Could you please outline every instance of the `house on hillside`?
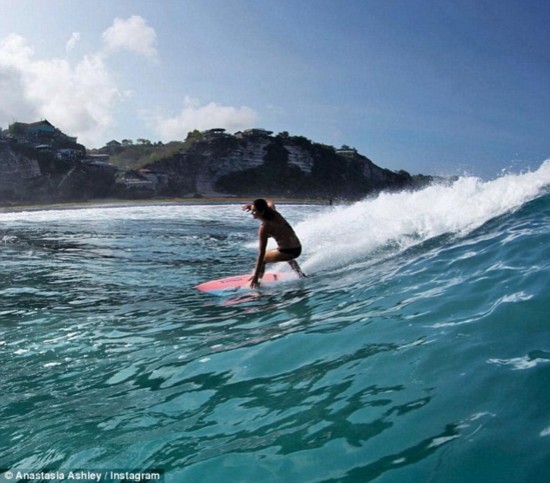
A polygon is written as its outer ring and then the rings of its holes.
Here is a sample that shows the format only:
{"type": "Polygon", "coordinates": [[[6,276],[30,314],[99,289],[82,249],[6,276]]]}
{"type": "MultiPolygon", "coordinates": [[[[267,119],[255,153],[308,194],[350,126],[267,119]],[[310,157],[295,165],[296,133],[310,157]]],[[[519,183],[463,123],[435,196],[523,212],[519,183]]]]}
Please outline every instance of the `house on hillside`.
{"type": "Polygon", "coordinates": [[[35,146],[48,144],[52,145],[56,141],[61,141],[65,143],[77,144],[77,137],[68,136],[45,119],[37,122],[29,123],[16,122],[10,125],[8,129],[8,136],[21,142],[35,146]]]}
{"type": "Polygon", "coordinates": [[[27,135],[51,134],[55,134],[57,130],[50,122],[46,120],[36,122],[27,124],[23,123],[20,123],[27,135]]]}
{"type": "Polygon", "coordinates": [[[226,129],[222,128],[216,128],[206,131],[206,134],[215,135],[223,135],[226,131],[226,129]]]}
{"type": "Polygon", "coordinates": [[[343,156],[349,158],[355,158],[358,154],[356,149],[355,148],[351,148],[347,145],[343,145],[340,149],[336,149],[336,153],[341,156],[343,156]]]}
{"type": "Polygon", "coordinates": [[[88,153],[86,157],[83,161],[84,162],[88,164],[99,165],[109,165],[110,158],[109,154],[92,154],[88,153]]]}
{"type": "Polygon", "coordinates": [[[122,184],[127,190],[148,191],[153,191],[155,187],[155,183],[146,177],[142,174],[135,171],[127,171],[119,178],[118,183],[122,184]]]}
{"type": "Polygon", "coordinates": [[[203,139],[207,140],[211,140],[226,137],[230,136],[227,134],[225,129],[221,128],[215,128],[203,132],[202,135],[203,135],[203,139]]]}
{"type": "Polygon", "coordinates": [[[164,185],[168,184],[169,178],[167,174],[155,172],[150,169],[146,168],[141,168],[143,169],[138,170],[139,175],[147,180],[152,183],[153,190],[155,189],[160,185],[164,185]]]}
{"type": "Polygon", "coordinates": [[[249,136],[254,137],[268,137],[272,135],[274,131],[269,131],[264,129],[258,128],[253,128],[235,133],[235,137],[239,138],[237,139],[242,139],[249,136]]]}
{"type": "Polygon", "coordinates": [[[81,159],[83,156],[83,152],[79,149],[68,148],[64,148],[62,149],[58,149],[56,153],[56,158],[62,160],[74,160],[81,159]]]}
{"type": "Polygon", "coordinates": [[[105,149],[109,152],[114,152],[123,146],[122,145],[120,142],[119,142],[115,140],[112,140],[108,142],[105,147],[108,149],[105,149]]]}
{"type": "Polygon", "coordinates": [[[35,148],[38,152],[45,153],[52,153],[54,152],[52,147],[48,144],[43,144],[35,146],[35,148]]]}

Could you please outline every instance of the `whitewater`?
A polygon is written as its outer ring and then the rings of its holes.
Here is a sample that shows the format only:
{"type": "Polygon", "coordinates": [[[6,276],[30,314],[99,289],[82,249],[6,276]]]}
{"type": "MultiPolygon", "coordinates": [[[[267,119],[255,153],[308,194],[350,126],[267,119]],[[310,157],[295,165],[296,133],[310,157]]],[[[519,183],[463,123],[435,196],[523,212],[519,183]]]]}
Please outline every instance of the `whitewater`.
{"type": "Polygon", "coordinates": [[[305,248],[299,262],[310,277],[242,293],[213,296],[196,291],[195,286],[205,280],[252,271],[257,251],[257,223],[236,204],[149,203],[0,212],[0,422],[0,482],[18,473],[102,474],[106,481],[123,481],[111,475],[160,474],[165,482],[547,482],[550,478],[550,295],[550,159],[534,171],[508,174],[489,181],[467,176],[412,192],[385,193],[351,204],[276,204],[294,227],[305,248]]]}

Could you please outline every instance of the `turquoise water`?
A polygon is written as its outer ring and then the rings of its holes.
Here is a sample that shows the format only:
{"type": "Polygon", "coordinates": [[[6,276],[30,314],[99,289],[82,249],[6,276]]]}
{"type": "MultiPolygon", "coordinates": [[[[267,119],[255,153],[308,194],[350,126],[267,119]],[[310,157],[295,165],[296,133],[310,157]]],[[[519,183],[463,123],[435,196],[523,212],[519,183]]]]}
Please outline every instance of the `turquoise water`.
{"type": "Polygon", "coordinates": [[[74,471],[163,471],[166,482],[550,482],[550,261],[550,165],[547,160],[536,172],[504,176],[490,182],[464,177],[451,186],[434,186],[417,193],[386,194],[347,206],[279,205],[305,244],[300,262],[310,278],[220,298],[199,293],[194,286],[204,280],[251,271],[255,261],[257,224],[236,205],[148,205],[25,212],[0,214],[0,357],[1,397],[0,481],[7,481],[5,472],[74,471]]]}

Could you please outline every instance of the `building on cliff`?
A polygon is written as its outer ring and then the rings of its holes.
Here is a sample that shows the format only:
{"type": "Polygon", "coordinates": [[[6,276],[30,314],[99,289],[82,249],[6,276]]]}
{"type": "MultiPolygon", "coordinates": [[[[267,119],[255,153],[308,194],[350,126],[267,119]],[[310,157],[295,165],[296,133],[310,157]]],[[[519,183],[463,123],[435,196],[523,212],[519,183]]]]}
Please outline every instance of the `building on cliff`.
{"type": "Polygon", "coordinates": [[[248,130],[240,131],[237,132],[233,135],[238,139],[242,139],[246,137],[268,137],[272,135],[274,131],[270,131],[262,128],[253,128],[248,130]]]}
{"type": "Polygon", "coordinates": [[[355,148],[351,148],[347,145],[343,145],[340,149],[336,149],[336,153],[341,156],[343,156],[349,158],[353,158],[357,157],[358,153],[356,149],[355,148]]]}
{"type": "Polygon", "coordinates": [[[32,123],[14,123],[19,125],[20,129],[23,134],[28,137],[34,136],[38,136],[42,134],[46,134],[55,135],[56,129],[50,122],[46,120],[36,122],[32,123]]]}
{"type": "Polygon", "coordinates": [[[48,145],[53,146],[54,142],[68,144],[77,144],[77,137],[68,136],[45,119],[37,122],[29,123],[16,122],[10,125],[5,134],[8,138],[16,140],[21,143],[27,144],[35,147],[41,145],[48,145]]]}

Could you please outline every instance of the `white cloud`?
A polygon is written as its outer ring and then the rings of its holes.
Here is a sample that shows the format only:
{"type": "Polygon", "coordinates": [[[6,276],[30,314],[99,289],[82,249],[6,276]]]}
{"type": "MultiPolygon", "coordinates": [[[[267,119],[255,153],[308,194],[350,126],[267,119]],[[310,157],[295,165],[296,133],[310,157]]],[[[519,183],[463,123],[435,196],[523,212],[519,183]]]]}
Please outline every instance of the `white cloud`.
{"type": "Polygon", "coordinates": [[[28,46],[26,40],[22,37],[16,34],[10,34],[0,42],[0,65],[5,64],[19,64],[27,62],[34,53],[34,49],[32,47],[28,46]]]}
{"type": "MultiPolygon", "coordinates": [[[[157,55],[153,46],[156,38],[154,30],[146,25],[142,18],[134,16],[126,20],[115,19],[113,25],[103,33],[106,50],[86,55],[76,60],[65,58],[38,58],[32,46],[21,36],[12,34],[0,39],[0,128],[6,128],[15,121],[30,122],[46,119],[67,134],[78,137],[79,142],[89,147],[99,146],[113,129],[115,108],[129,95],[117,83],[117,63],[109,63],[107,54],[115,50],[125,49],[149,56],[157,55]]],[[[186,138],[188,132],[197,129],[223,128],[233,131],[254,126],[257,116],[256,112],[247,106],[234,107],[212,102],[203,106],[196,100],[186,98],[181,111],[172,117],[149,116],[157,133],[163,141],[186,138]]],[[[79,41],[80,35],[74,32],[65,46],[70,51],[79,41]]]]}
{"type": "Polygon", "coordinates": [[[5,127],[15,121],[32,122],[42,118],[47,119],[67,134],[79,137],[79,141],[84,144],[97,142],[112,123],[112,109],[125,96],[117,87],[109,70],[99,54],[85,56],[77,63],[73,65],[65,59],[55,58],[40,60],[34,59],[34,51],[21,36],[12,34],[4,39],[0,39],[0,126],[5,127]]]}
{"type": "Polygon", "coordinates": [[[245,106],[239,107],[225,106],[212,102],[202,107],[198,100],[186,97],[181,112],[174,117],[168,118],[163,118],[157,117],[156,122],[156,132],[163,141],[170,141],[180,139],[185,139],[188,133],[194,129],[203,130],[214,128],[224,128],[230,131],[234,131],[252,127],[256,120],[257,116],[255,111],[245,106]]]}
{"type": "Polygon", "coordinates": [[[108,52],[127,51],[137,53],[153,59],[158,55],[155,47],[156,37],[156,32],[152,27],[148,26],[146,22],[142,17],[134,15],[126,19],[116,18],[113,23],[103,34],[103,39],[105,47],[108,52]]]}
{"type": "Polygon", "coordinates": [[[23,80],[21,74],[17,69],[6,66],[2,66],[0,62],[0,128],[7,128],[9,124],[16,121],[26,119],[34,119],[40,116],[32,105],[27,101],[23,84],[23,80]]]}
{"type": "Polygon", "coordinates": [[[73,32],[66,44],[66,51],[70,51],[74,49],[76,45],[80,40],[81,36],[79,32],[73,32]]]}
{"type": "Polygon", "coordinates": [[[26,91],[24,85],[24,79],[20,66],[25,64],[33,53],[33,50],[27,45],[21,36],[11,35],[0,41],[0,127],[5,128],[10,123],[20,119],[18,116],[27,116],[32,117],[37,115],[35,108],[26,98],[26,91]]]}

